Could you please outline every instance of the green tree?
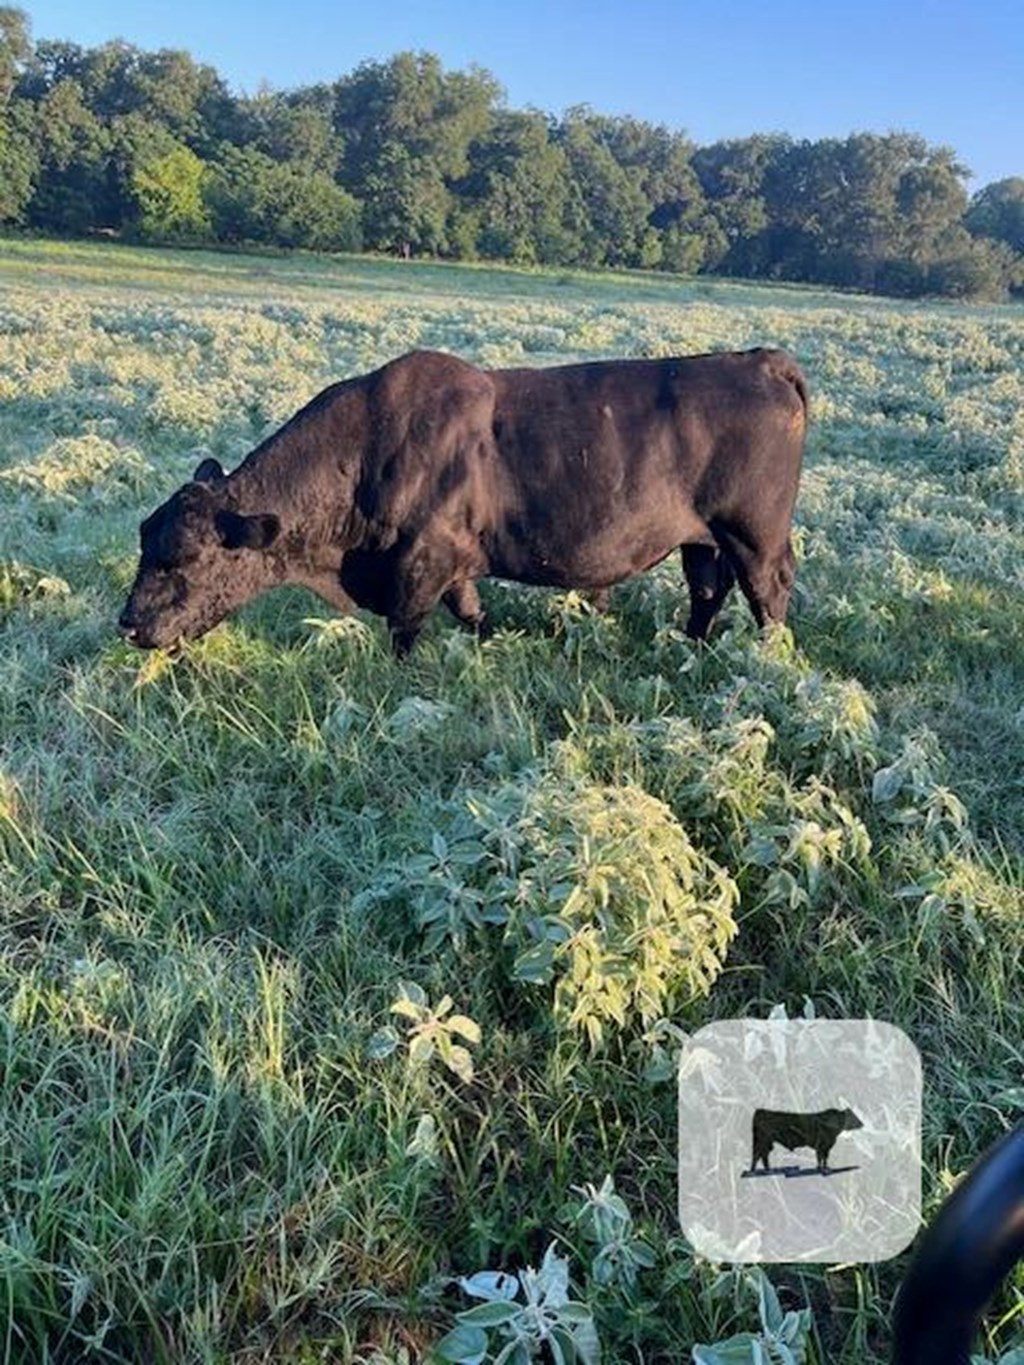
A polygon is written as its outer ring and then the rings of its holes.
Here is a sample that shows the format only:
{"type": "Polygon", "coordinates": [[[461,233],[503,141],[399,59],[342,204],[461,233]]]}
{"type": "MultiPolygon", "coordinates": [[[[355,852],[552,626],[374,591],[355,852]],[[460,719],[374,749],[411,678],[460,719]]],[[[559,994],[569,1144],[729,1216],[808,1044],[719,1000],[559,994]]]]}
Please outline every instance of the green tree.
{"type": "Polygon", "coordinates": [[[564,151],[579,193],[584,212],[582,227],[583,258],[588,264],[634,267],[653,266],[659,264],[662,249],[658,234],[649,221],[652,206],[642,190],[643,173],[638,167],[620,165],[608,144],[608,123],[583,106],[569,110],[558,128],[558,142],[564,151]]]}
{"type": "Polygon", "coordinates": [[[448,228],[454,206],[453,186],[470,172],[470,148],[487,133],[501,89],[483,69],[446,73],[436,55],[405,52],[384,63],[364,63],[336,85],[335,128],[344,146],[339,181],[364,205],[364,228],[368,246],[403,253],[444,253],[449,249],[448,228]]]}
{"type": "Polygon", "coordinates": [[[222,79],[212,66],[196,62],[186,51],[165,49],[154,53],[141,53],[133,81],[134,107],[154,121],[163,125],[177,139],[201,155],[205,155],[222,139],[229,127],[233,116],[233,102],[222,79]]]}
{"type": "Polygon", "coordinates": [[[134,113],[140,113],[142,104],[137,87],[138,71],[143,54],[136,46],[118,38],[91,49],[81,49],[54,53],[54,79],[50,81],[50,88],[61,79],[74,79],[82,89],[84,102],[97,117],[104,121],[134,113]]]}
{"type": "Polygon", "coordinates": [[[294,166],[278,166],[272,178],[274,189],[274,238],[281,245],[312,250],[354,252],[362,248],[361,217],[359,204],[328,175],[322,172],[303,172],[294,166]]]}
{"type": "Polygon", "coordinates": [[[184,242],[203,240],[209,236],[212,226],[210,215],[203,197],[203,186],[207,173],[204,163],[189,148],[179,144],[172,149],[143,162],[135,168],[132,178],[132,189],[138,208],[138,231],[147,240],[184,242]]]}
{"type": "Polygon", "coordinates": [[[890,239],[891,254],[926,263],[941,256],[951,234],[958,233],[958,242],[967,247],[960,231],[968,206],[968,198],[964,183],[968,173],[950,148],[926,148],[921,143],[911,161],[900,174],[895,193],[897,226],[890,239]]]}
{"type": "Polygon", "coordinates": [[[361,187],[364,198],[364,221],[368,242],[379,249],[407,256],[422,253],[433,255],[444,253],[448,245],[446,229],[449,213],[453,206],[450,194],[437,165],[431,158],[417,157],[404,145],[394,140],[383,145],[375,167],[363,178],[361,187]]]}
{"type": "Polygon", "coordinates": [[[342,144],[334,129],[334,91],[329,85],[319,85],[288,93],[263,90],[238,104],[240,143],[252,146],[279,162],[286,162],[310,171],[335,176],[340,168],[342,144]]]}
{"type": "Polygon", "coordinates": [[[973,235],[1004,243],[1017,253],[1024,255],[1024,177],[1012,177],[990,183],[973,197],[964,224],[973,235]]]}
{"type": "Polygon", "coordinates": [[[571,263],[579,259],[582,243],[577,229],[581,205],[577,194],[574,198],[571,172],[564,150],[552,140],[549,120],[539,111],[499,113],[488,137],[476,144],[472,152],[472,170],[460,187],[462,197],[476,207],[477,249],[486,257],[511,260],[521,264],[571,263]]]}
{"type": "Polygon", "coordinates": [[[73,80],[80,89],[84,105],[103,123],[135,113],[166,128],[174,138],[201,154],[233,130],[234,104],[220,75],[210,66],[196,62],[187,52],[169,49],[150,53],[117,39],[89,50],[65,41],[39,42],[20,83],[19,92],[39,102],[63,82],[73,80]]]}
{"type": "Polygon", "coordinates": [[[848,138],[782,144],[767,165],[763,183],[767,226],[753,250],[768,265],[764,273],[869,289],[875,287],[880,271],[889,275],[899,262],[924,275],[929,264],[941,254],[942,243],[961,218],[967,203],[963,183],[966,172],[947,148],[932,148],[918,136],[898,132],[889,135],[855,134],[848,138]]]}
{"type": "Polygon", "coordinates": [[[24,68],[31,57],[33,49],[29,16],[22,9],[0,5],[0,109],[6,106],[13,93],[24,68]]]}
{"type": "Polygon", "coordinates": [[[109,123],[110,147],[107,163],[107,181],[114,210],[109,225],[132,232],[139,232],[141,210],[135,187],[136,175],[181,146],[163,126],[136,112],[114,117],[109,123]]]}
{"type": "Polygon", "coordinates": [[[34,226],[63,233],[81,234],[96,227],[109,225],[117,210],[111,199],[107,173],[111,140],[109,131],[86,106],[81,87],[76,79],[64,78],[51,88],[36,106],[33,122],[33,140],[40,167],[36,189],[28,209],[28,220],[34,226]]]}
{"type": "Polygon", "coordinates": [[[0,111],[0,222],[18,225],[24,224],[28,205],[34,193],[39,173],[39,159],[33,139],[34,109],[28,101],[13,98],[0,111]]]}
{"type": "Polygon", "coordinates": [[[766,172],[791,140],[780,136],[756,135],[747,138],[723,141],[696,150],[691,163],[703,189],[709,212],[718,227],[717,252],[710,246],[706,254],[706,266],[734,274],[763,273],[755,246],[770,225],[764,190],[766,172]]]}
{"type": "Polygon", "coordinates": [[[656,257],[661,268],[693,274],[725,249],[718,224],[710,214],[703,189],[692,165],[693,146],[685,134],[629,117],[612,118],[590,114],[589,123],[592,132],[639,191],[647,207],[646,227],[641,231],[641,244],[637,263],[643,264],[656,257]],[[657,246],[652,245],[649,228],[656,234],[657,246]]]}
{"type": "Polygon", "coordinates": [[[254,242],[319,250],[356,251],[362,246],[359,204],[323,172],[306,172],[294,166],[278,163],[253,147],[240,149],[225,145],[212,170],[206,194],[216,239],[227,242],[254,242]]]}
{"type": "Polygon", "coordinates": [[[23,223],[27,205],[32,195],[39,168],[38,156],[33,146],[32,131],[33,121],[31,105],[26,101],[12,97],[33,50],[28,15],[20,9],[0,5],[0,223],[23,223]]]}

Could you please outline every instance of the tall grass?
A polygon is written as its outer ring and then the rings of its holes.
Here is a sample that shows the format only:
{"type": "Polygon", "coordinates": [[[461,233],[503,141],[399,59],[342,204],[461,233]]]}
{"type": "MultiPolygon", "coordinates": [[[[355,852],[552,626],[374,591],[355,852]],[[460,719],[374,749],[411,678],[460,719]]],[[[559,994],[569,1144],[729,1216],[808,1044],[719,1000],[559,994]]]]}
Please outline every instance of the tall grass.
{"type": "MultiPolygon", "coordinates": [[[[926,1068],[925,1196],[930,1213],[977,1153],[1019,1114],[1022,1101],[1024,654],[1024,321],[1012,310],[914,306],[729,284],[8,243],[0,255],[0,1357],[6,1361],[419,1360],[466,1305],[448,1277],[537,1264],[556,1236],[580,1279],[591,1255],[574,1217],[572,1188],[612,1175],[656,1261],[631,1287],[587,1283],[607,1357],[669,1362],[758,1322],[749,1280],[694,1259],[675,1226],[673,1052],[683,1032],[716,1018],[786,1008],[894,1020],[919,1044],[926,1068]],[[677,562],[616,590],[609,616],[541,591],[485,585],[497,636],[479,646],[439,616],[407,665],[393,662],[379,621],[332,623],[314,598],[286,591],[250,607],[172,662],[122,646],[112,625],[134,568],[137,521],[211,453],[230,465],[325,383],[420,344],[494,365],[766,344],[791,346],[810,374],[815,414],[798,517],[801,569],[789,633],[760,641],[737,603],[712,647],[689,643],[677,562]],[[577,978],[540,946],[570,897],[584,927],[600,861],[616,909],[643,917],[641,886],[657,885],[671,925],[687,924],[687,897],[726,896],[714,970],[654,972],[636,994],[614,995],[616,943],[591,938],[577,978]],[[404,981],[479,1025],[471,1078],[401,1046],[375,1047],[404,981]],[[684,891],[665,875],[657,846],[694,874],[684,891]]],[[[813,1308],[812,1358],[844,1365],[884,1360],[899,1265],[772,1273],[785,1306],[813,1308]]],[[[992,1309],[985,1349],[1005,1350],[1019,1337],[1020,1279],[992,1309]]]]}

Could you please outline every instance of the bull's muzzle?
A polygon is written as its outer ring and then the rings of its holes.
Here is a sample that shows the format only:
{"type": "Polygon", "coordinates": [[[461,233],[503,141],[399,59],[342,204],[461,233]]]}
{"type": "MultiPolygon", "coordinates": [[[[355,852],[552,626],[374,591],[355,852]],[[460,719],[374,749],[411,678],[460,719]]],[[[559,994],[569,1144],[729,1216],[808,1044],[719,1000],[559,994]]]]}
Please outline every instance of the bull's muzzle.
{"type": "Polygon", "coordinates": [[[118,634],[128,643],[138,648],[151,648],[153,644],[152,640],[146,638],[141,624],[128,605],[119,616],[117,623],[118,634]]]}

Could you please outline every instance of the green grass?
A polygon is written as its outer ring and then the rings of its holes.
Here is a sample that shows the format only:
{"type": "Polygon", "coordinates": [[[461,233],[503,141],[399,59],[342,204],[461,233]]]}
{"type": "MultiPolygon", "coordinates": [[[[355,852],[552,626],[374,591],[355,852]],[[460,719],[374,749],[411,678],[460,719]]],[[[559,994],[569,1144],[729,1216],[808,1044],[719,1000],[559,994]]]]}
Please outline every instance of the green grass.
{"type": "MultiPolygon", "coordinates": [[[[745,1279],[693,1259],[674,1222],[675,1089],[657,1063],[672,1034],[632,1019],[593,1052],[552,986],[514,980],[515,946],[496,925],[426,944],[420,920],[432,897],[494,899],[517,857],[542,886],[545,857],[561,857],[587,882],[576,846],[604,786],[737,886],[736,935],[708,996],[677,980],[663,1013],[687,1032],[712,1019],[813,1003],[818,1015],[886,1017],[910,1033],[925,1061],[925,1211],[1022,1109],[1024,933],[1024,316],[1011,309],[914,305],[720,282],[5,242],[0,263],[0,1361],[263,1361],[420,1359],[467,1302],[445,1277],[534,1264],[559,1237],[612,1360],[687,1361],[691,1346],[756,1327],[757,1303],[745,1279]],[[407,665],[392,661],[380,621],[340,630],[308,623],[326,609],[298,591],[267,596],[171,662],[130,652],[112,628],[135,565],[137,521],[211,453],[230,465],[325,383],[420,344],[496,365],[784,343],[804,361],[815,416],[798,516],[801,568],[788,636],[760,642],[737,601],[713,647],[698,652],[681,634],[686,611],[676,562],[617,590],[607,618],[540,591],[484,585],[498,635],[479,647],[439,613],[407,665]],[[658,1259],[629,1295],[588,1285],[573,1188],[610,1174],[658,1259]],[[366,1054],[405,980],[481,1026],[468,1083],[439,1063],[410,1071],[404,1044],[379,1061],[366,1054]],[[430,863],[436,836],[487,852],[444,874],[430,863]],[[892,801],[871,800],[875,771],[898,764],[903,782],[892,801]],[[423,1115],[435,1121],[433,1155],[408,1153],[423,1115]],[[466,805],[499,811],[487,830],[466,805]]],[[[883,1362],[900,1262],[873,1267],[771,1271],[786,1307],[812,1306],[815,1362],[883,1362]]],[[[983,1347],[994,1356],[1020,1337],[1021,1278],[993,1306],[983,1347]]],[[[621,846],[620,889],[647,875],[642,853],[621,846]]]]}

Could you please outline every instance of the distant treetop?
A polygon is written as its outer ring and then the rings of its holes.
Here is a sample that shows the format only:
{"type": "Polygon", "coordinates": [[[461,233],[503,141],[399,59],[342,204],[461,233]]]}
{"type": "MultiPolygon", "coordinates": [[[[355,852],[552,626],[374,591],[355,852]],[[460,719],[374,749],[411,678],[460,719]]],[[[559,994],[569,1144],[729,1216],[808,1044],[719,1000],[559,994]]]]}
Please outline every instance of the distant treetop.
{"type": "Polygon", "coordinates": [[[55,234],[100,234],[153,242],[238,243],[550,265],[607,266],[804,281],[885,293],[1000,298],[1024,288],[1024,177],[998,181],[968,200],[966,169],[953,151],[905,131],[809,141],[762,133],[697,148],[682,131],[576,106],[558,119],[534,109],[510,110],[496,77],[479,67],[447,72],[434,54],[402,52],[384,61],[364,63],[332,83],[235,97],[215,69],[176,49],[148,53],[118,39],[90,49],[61,40],[32,41],[28,16],[21,9],[0,6],[0,223],[55,234]]]}

